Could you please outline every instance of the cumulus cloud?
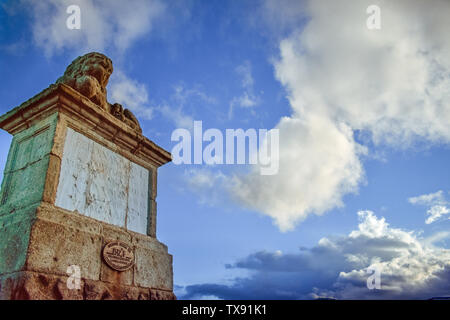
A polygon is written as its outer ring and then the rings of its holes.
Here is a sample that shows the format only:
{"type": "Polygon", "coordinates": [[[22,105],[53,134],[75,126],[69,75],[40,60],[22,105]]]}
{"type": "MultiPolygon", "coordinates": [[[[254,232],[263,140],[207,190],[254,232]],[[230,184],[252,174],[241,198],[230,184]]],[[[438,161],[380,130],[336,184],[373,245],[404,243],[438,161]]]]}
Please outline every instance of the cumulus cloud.
{"type": "MultiPolygon", "coordinates": [[[[381,11],[381,30],[369,30],[366,25],[367,14],[366,9],[373,1],[357,1],[343,0],[331,1],[307,1],[302,7],[302,14],[297,5],[289,12],[290,1],[277,6],[283,11],[278,15],[272,14],[271,19],[288,16],[290,26],[294,18],[291,13],[298,12],[298,22],[300,26],[280,42],[279,48],[280,56],[274,63],[276,77],[286,89],[293,113],[288,117],[282,118],[276,127],[280,130],[280,166],[278,176],[257,176],[258,169],[245,176],[235,177],[234,193],[237,199],[249,208],[260,211],[272,217],[281,230],[288,230],[311,214],[319,214],[343,204],[343,195],[357,191],[360,184],[365,181],[362,160],[368,149],[355,140],[355,131],[364,133],[377,148],[388,145],[395,148],[406,148],[420,141],[431,143],[449,143],[450,137],[450,39],[447,35],[450,24],[450,2],[441,0],[429,1],[378,1],[381,11]]],[[[275,9],[269,0],[267,7],[275,9]]]]}
{"type": "Polygon", "coordinates": [[[342,197],[347,193],[356,191],[358,184],[364,177],[363,169],[359,159],[360,155],[367,151],[354,141],[351,129],[343,123],[336,125],[327,118],[312,115],[307,118],[283,118],[277,127],[280,131],[279,166],[279,174],[268,176],[260,175],[259,167],[255,166],[250,174],[243,176],[234,175],[232,193],[237,201],[247,207],[264,213],[273,218],[277,226],[283,231],[291,230],[296,224],[306,218],[311,213],[322,214],[326,211],[337,206],[342,206],[342,197]]]}
{"type": "Polygon", "coordinates": [[[430,224],[438,220],[443,216],[450,213],[450,209],[447,207],[450,203],[449,201],[447,201],[442,190],[440,190],[434,193],[421,195],[416,197],[412,197],[407,200],[412,204],[417,205],[421,205],[429,207],[427,211],[427,215],[429,216],[425,221],[426,224],[430,224]]]}
{"type": "Polygon", "coordinates": [[[56,51],[64,49],[74,49],[82,51],[95,50],[103,51],[107,48],[113,48],[123,52],[136,40],[152,30],[154,22],[163,15],[165,8],[163,2],[156,0],[133,0],[129,1],[109,0],[62,0],[31,1],[23,0],[22,4],[31,10],[32,18],[32,32],[35,43],[44,49],[47,55],[51,55],[56,51]],[[69,15],[66,11],[69,5],[79,5],[81,12],[81,30],[71,30],[66,27],[66,21],[69,15]]]}
{"type": "Polygon", "coordinates": [[[450,291],[450,250],[433,246],[430,242],[420,238],[415,232],[390,227],[384,218],[379,218],[370,211],[362,211],[358,213],[360,221],[357,229],[344,236],[338,236],[321,239],[316,246],[298,253],[286,253],[261,251],[250,255],[226,267],[241,268],[250,271],[252,275],[247,278],[236,278],[230,285],[216,284],[203,284],[186,286],[184,298],[189,299],[199,296],[211,295],[224,299],[315,299],[321,297],[343,299],[426,299],[431,297],[448,295],[450,291]],[[367,272],[368,268],[378,268],[381,278],[381,289],[368,290],[367,279],[372,274],[367,272]]]}

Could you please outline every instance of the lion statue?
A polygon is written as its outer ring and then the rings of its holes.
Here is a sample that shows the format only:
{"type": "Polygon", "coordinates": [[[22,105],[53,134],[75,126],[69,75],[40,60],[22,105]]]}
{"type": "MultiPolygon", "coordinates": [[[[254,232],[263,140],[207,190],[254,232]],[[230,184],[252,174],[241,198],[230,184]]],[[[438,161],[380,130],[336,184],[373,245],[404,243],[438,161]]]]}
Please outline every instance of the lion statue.
{"type": "Polygon", "coordinates": [[[66,84],[79,92],[106,111],[110,113],[137,131],[142,132],[139,123],[137,119],[130,110],[124,108],[118,103],[112,104],[108,103],[106,87],[108,83],[109,78],[113,71],[112,61],[104,55],[96,52],[92,52],[76,58],[66,69],[63,76],[59,78],[56,82],[66,84]]]}

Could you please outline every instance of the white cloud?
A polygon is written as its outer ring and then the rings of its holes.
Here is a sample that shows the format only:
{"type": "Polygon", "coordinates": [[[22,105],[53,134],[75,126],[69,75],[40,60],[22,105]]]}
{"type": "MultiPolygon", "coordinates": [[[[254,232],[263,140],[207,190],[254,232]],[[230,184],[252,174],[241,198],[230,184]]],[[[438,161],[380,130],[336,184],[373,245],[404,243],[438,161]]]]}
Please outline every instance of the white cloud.
{"type": "Polygon", "coordinates": [[[421,205],[431,207],[427,210],[427,214],[429,217],[425,221],[426,224],[430,224],[438,220],[443,216],[450,213],[450,209],[447,206],[450,202],[446,200],[443,191],[439,190],[437,192],[418,196],[409,198],[408,201],[412,204],[417,205],[421,205]]]}
{"type": "Polygon", "coordinates": [[[380,1],[382,13],[382,29],[378,31],[368,30],[365,24],[366,15],[365,10],[371,1],[334,1],[331,5],[322,1],[309,1],[308,11],[312,19],[301,33],[295,33],[280,44],[281,58],[276,65],[277,76],[288,90],[292,108],[300,115],[312,112],[348,123],[353,129],[368,130],[373,134],[373,140],[377,143],[386,142],[399,146],[418,136],[433,141],[450,141],[450,128],[445,125],[450,119],[449,99],[450,71],[450,43],[444,32],[450,25],[447,15],[450,11],[450,3],[442,1],[433,1],[433,5],[419,1],[380,1]],[[436,31],[430,37],[430,28],[436,31]]]}
{"type": "Polygon", "coordinates": [[[426,219],[425,223],[427,224],[430,224],[435,221],[439,219],[442,216],[450,213],[450,209],[444,206],[436,205],[437,206],[432,206],[428,211],[427,209],[427,214],[430,216],[426,219]]]}
{"type": "MultiPolygon", "coordinates": [[[[366,9],[373,1],[306,1],[303,12],[298,14],[299,24],[304,23],[304,16],[308,17],[307,23],[302,30],[295,31],[280,43],[280,56],[275,63],[276,77],[286,89],[293,113],[288,117],[282,118],[276,127],[280,130],[280,168],[278,176],[259,177],[254,170],[245,177],[238,177],[234,192],[239,200],[247,206],[271,216],[282,230],[291,229],[310,214],[320,214],[342,204],[342,198],[345,194],[357,191],[360,183],[364,180],[361,159],[365,149],[354,140],[353,133],[356,129],[368,134],[375,146],[388,145],[397,148],[407,148],[417,141],[448,143],[450,139],[450,43],[447,33],[450,28],[450,1],[379,1],[381,12],[381,30],[369,30],[366,26],[366,9]]],[[[293,3],[281,2],[279,17],[284,17],[293,3]]],[[[297,6],[290,12],[300,12],[297,6]]],[[[294,18],[289,14],[290,25],[294,18]]]]}
{"type": "Polygon", "coordinates": [[[172,107],[168,105],[164,105],[160,107],[159,106],[159,110],[163,116],[169,119],[174,123],[177,128],[181,128],[192,129],[194,120],[190,115],[185,114],[180,106],[176,108],[172,107]]]}
{"type": "MultiPolygon", "coordinates": [[[[398,244],[391,248],[384,248],[397,253],[388,259],[383,259],[381,255],[373,257],[370,265],[374,265],[380,270],[383,295],[393,298],[405,297],[429,293],[430,297],[434,294],[429,286],[437,281],[450,266],[450,250],[428,246],[411,232],[407,232],[400,229],[390,228],[383,219],[379,219],[369,211],[359,213],[361,220],[358,231],[351,232],[350,237],[357,234],[356,239],[366,237],[370,239],[381,239],[394,241],[398,244]],[[367,230],[374,230],[382,232],[367,233],[367,230]]],[[[335,294],[340,298],[353,299],[368,295],[367,290],[364,286],[368,276],[367,271],[368,264],[365,268],[359,268],[346,272],[341,272],[335,284],[335,294]]],[[[384,250],[380,245],[379,250],[384,250]]]]}
{"type": "Polygon", "coordinates": [[[346,124],[335,125],[330,119],[314,116],[306,118],[283,118],[277,127],[280,131],[279,170],[278,174],[270,176],[260,176],[259,166],[255,166],[247,176],[237,175],[233,177],[234,186],[231,191],[237,201],[250,209],[255,209],[273,218],[277,226],[283,231],[288,231],[312,213],[319,215],[332,208],[343,205],[341,197],[350,192],[356,192],[358,184],[364,177],[363,169],[358,157],[366,151],[354,141],[351,130],[346,124]]]}
{"type": "MultiPolygon", "coordinates": [[[[252,272],[248,278],[235,278],[230,285],[207,284],[187,286],[184,298],[190,298],[201,295],[214,295],[223,299],[312,299],[323,297],[342,299],[428,299],[434,296],[448,295],[448,284],[450,280],[450,250],[432,245],[429,239],[422,239],[414,232],[391,227],[384,218],[378,218],[372,211],[362,211],[357,213],[360,221],[357,229],[344,236],[337,236],[321,239],[317,245],[298,253],[286,253],[261,251],[248,256],[227,267],[245,269],[252,272]],[[367,279],[373,273],[367,273],[368,267],[376,267],[380,271],[381,289],[371,290],[367,288],[367,279]]],[[[439,238],[449,236],[441,233],[435,237],[439,238]]]]}
{"type": "Polygon", "coordinates": [[[123,72],[117,70],[112,74],[108,92],[111,103],[115,103],[116,102],[122,104],[124,108],[128,108],[139,117],[148,120],[153,119],[153,108],[148,105],[149,101],[148,97],[148,93],[145,85],[127,77],[123,72]]]}
{"type": "Polygon", "coordinates": [[[194,120],[193,116],[194,110],[187,111],[187,108],[191,107],[191,109],[198,109],[198,104],[200,104],[207,109],[209,105],[213,105],[217,103],[216,98],[209,96],[198,87],[188,88],[182,85],[176,85],[174,88],[174,92],[170,97],[169,102],[162,103],[157,109],[162,115],[173,123],[178,128],[192,129],[194,120]]]}
{"type": "Polygon", "coordinates": [[[35,43],[44,49],[47,55],[51,55],[56,51],[64,49],[75,49],[83,52],[88,51],[103,51],[107,48],[114,48],[121,52],[128,48],[136,40],[151,31],[155,20],[163,15],[165,8],[163,2],[156,0],[132,0],[128,1],[110,0],[56,0],[32,1],[24,0],[23,2],[32,12],[32,31],[35,43]],[[69,16],[65,11],[69,5],[78,5],[81,10],[81,30],[71,30],[66,27],[66,21],[69,16]]]}
{"type": "MultiPolygon", "coordinates": [[[[49,56],[64,50],[68,50],[84,54],[89,51],[115,51],[122,57],[125,50],[131,46],[135,41],[151,32],[156,22],[164,17],[166,13],[166,6],[161,0],[132,0],[128,1],[112,0],[49,0],[37,1],[23,0],[19,3],[7,4],[6,9],[11,16],[24,9],[28,9],[31,15],[31,31],[35,44],[42,49],[49,56]],[[80,7],[81,28],[72,30],[67,28],[66,21],[70,14],[66,12],[67,8],[73,5],[80,7]]],[[[118,102],[135,113],[139,118],[148,119],[153,119],[153,108],[149,106],[148,93],[145,85],[135,80],[131,79],[119,70],[115,69],[112,75],[108,91],[111,102],[118,102]]],[[[8,47],[8,49],[13,50],[23,44],[19,42],[8,47]]]]}
{"type": "Polygon", "coordinates": [[[426,205],[437,204],[442,204],[446,203],[443,192],[444,191],[440,190],[434,193],[426,194],[414,197],[411,197],[407,200],[412,204],[426,205]]]}
{"type": "Polygon", "coordinates": [[[254,83],[254,79],[252,75],[251,65],[249,61],[247,59],[245,62],[237,67],[235,71],[240,75],[242,79],[241,80],[242,87],[245,88],[249,89],[253,87],[254,83]]]}
{"type": "Polygon", "coordinates": [[[272,33],[276,36],[284,33],[289,31],[298,26],[300,19],[305,18],[307,13],[305,9],[305,1],[291,0],[265,0],[259,13],[262,18],[262,22],[264,22],[270,29],[272,33]]]}
{"type": "Polygon", "coordinates": [[[192,169],[184,171],[184,179],[189,190],[194,192],[198,195],[197,198],[199,203],[208,205],[213,206],[218,204],[223,201],[223,189],[229,182],[227,176],[223,174],[220,170],[212,170],[208,168],[204,168],[200,169],[192,169]]]}
{"type": "Polygon", "coordinates": [[[111,102],[117,102],[128,108],[135,113],[138,117],[148,120],[153,119],[156,113],[165,118],[178,128],[192,129],[194,121],[192,107],[198,107],[198,103],[209,105],[217,104],[215,98],[209,96],[198,88],[186,88],[181,85],[174,86],[174,91],[168,99],[155,103],[155,101],[150,101],[148,92],[146,86],[138,81],[129,78],[119,70],[112,73],[108,94],[111,102]]]}
{"type": "Polygon", "coordinates": [[[235,70],[235,71],[241,79],[241,86],[243,90],[242,94],[233,98],[230,102],[229,107],[229,112],[228,116],[230,120],[233,115],[234,107],[251,108],[256,106],[260,101],[260,97],[254,94],[254,79],[252,73],[251,63],[247,59],[243,64],[239,65],[235,70]]]}
{"type": "Polygon", "coordinates": [[[179,104],[183,106],[188,102],[188,100],[194,97],[206,103],[211,104],[216,104],[217,102],[215,98],[208,95],[199,88],[194,86],[193,88],[186,88],[185,86],[181,85],[176,85],[174,88],[174,93],[172,98],[179,104]]]}
{"type": "Polygon", "coordinates": [[[437,232],[434,234],[424,239],[424,241],[427,245],[431,246],[442,241],[447,239],[450,238],[450,231],[440,231],[442,232],[437,232]]]}

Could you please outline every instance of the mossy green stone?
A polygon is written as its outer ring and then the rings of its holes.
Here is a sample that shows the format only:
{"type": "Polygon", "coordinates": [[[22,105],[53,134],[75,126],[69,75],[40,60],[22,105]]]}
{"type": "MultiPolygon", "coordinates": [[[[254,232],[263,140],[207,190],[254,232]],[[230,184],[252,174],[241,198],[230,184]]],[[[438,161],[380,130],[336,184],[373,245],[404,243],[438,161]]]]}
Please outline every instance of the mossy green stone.
{"type": "Polygon", "coordinates": [[[44,189],[47,170],[48,170],[49,156],[53,145],[53,141],[58,115],[56,113],[41,122],[21,132],[14,136],[8,157],[4,175],[0,197],[0,215],[9,213],[11,210],[21,208],[37,202],[41,201],[44,189]]]}
{"type": "Polygon", "coordinates": [[[22,209],[0,217],[0,274],[4,274],[22,270],[25,264],[27,255],[31,230],[35,220],[36,214],[36,206],[37,205],[22,209]]]}
{"type": "Polygon", "coordinates": [[[24,266],[28,249],[30,234],[36,215],[36,209],[42,199],[49,162],[49,156],[52,148],[57,120],[57,113],[31,127],[18,133],[14,137],[11,145],[5,170],[0,196],[0,274],[8,273],[22,270],[24,266]]]}

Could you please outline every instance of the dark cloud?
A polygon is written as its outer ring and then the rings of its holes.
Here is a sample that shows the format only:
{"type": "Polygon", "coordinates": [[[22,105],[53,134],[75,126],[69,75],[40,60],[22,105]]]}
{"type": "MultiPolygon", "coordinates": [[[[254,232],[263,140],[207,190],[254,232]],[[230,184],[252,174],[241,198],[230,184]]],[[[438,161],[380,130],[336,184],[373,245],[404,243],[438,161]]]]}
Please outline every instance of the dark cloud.
{"type": "Polygon", "coordinates": [[[250,271],[251,275],[245,278],[235,278],[231,284],[198,284],[185,287],[185,294],[179,299],[195,299],[214,296],[223,299],[313,299],[321,297],[344,299],[426,299],[436,296],[450,295],[450,250],[427,245],[413,233],[389,227],[383,218],[378,218],[370,211],[359,212],[360,222],[358,229],[345,236],[321,239],[317,245],[312,248],[293,254],[285,254],[265,251],[257,252],[226,266],[228,268],[238,268],[250,271]],[[368,290],[367,279],[373,272],[367,272],[368,267],[379,268],[381,276],[381,289],[368,290]]]}

